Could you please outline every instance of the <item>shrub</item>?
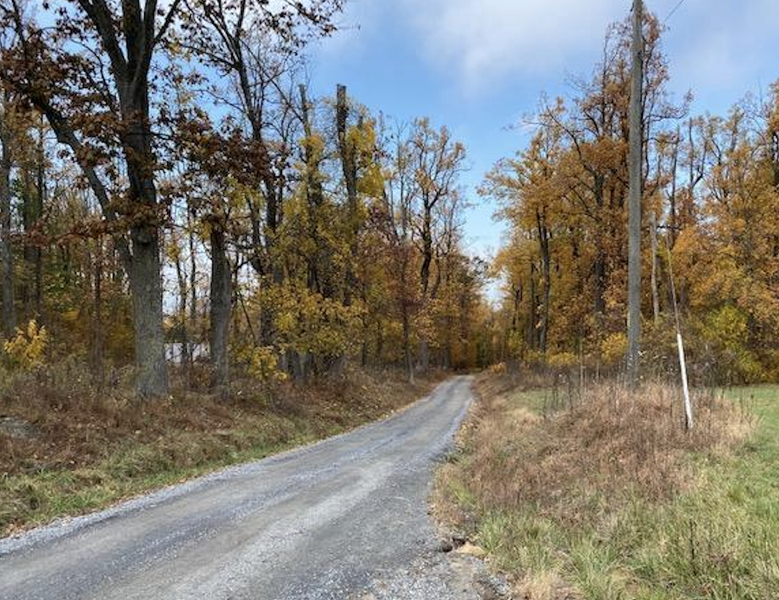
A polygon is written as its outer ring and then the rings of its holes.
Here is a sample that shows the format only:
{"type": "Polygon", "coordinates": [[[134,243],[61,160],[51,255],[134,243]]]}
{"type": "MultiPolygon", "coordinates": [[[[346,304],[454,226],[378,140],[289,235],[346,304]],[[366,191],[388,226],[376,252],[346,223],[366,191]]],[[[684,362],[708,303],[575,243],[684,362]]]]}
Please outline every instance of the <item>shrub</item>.
{"type": "Polygon", "coordinates": [[[490,372],[494,375],[501,375],[506,373],[507,367],[505,362],[501,362],[493,365],[490,368],[490,372]]]}
{"type": "Polygon", "coordinates": [[[248,375],[261,381],[268,381],[274,379],[281,381],[286,379],[286,374],[278,369],[276,354],[273,348],[269,347],[246,347],[236,351],[236,357],[237,361],[245,366],[248,375]]]}
{"type": "Polygon", "coordinates": [[[29,370],[41,365],[49,342],[49,334],[45,327],[38,327],[36,320],[31,320],[25,330],[17,328],[15,336],[4,343],[3,347],[10,366],[15,369],[29,370]]]}
{"type": "Polygon", "coordinates": [[[602,342],[600,350],[602,361],[608,366],[617,366],[623,359],[627,350],[627,339],[625,333],[621,332],[609,334],[602,342]]]}
{"type": "Polygon", "coordinates": [[[558,369],[563,370],[572,368],[578,365],[579,359],[575,354],[568,352],[562,352],[551,355],[547,362],[548,366],[554,369],[558,369]]]}

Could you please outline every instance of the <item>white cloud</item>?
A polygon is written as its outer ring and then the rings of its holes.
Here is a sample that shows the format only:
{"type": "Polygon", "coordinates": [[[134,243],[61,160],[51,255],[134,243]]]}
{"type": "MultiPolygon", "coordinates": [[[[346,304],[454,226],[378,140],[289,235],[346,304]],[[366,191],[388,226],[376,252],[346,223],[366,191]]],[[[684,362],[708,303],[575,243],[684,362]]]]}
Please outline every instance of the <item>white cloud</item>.
{"type": "MultiPolygon", "coordinates": [[[[561,83],[565,73],[586,73],[598,59],[607,24],[629,15],[631,0],[348,0],[346,12],[340,20],[343,30],[322,44],[320,55],[327,61],[336,61],[368,52],[377,39],[389,35],[393,41],[410,47],[427,64],[469,95],[479,95],[493,87],[499,92],[504,81],[527,81],[534,85],[541,79],[561,83]]],[[[670,60],[673,87],[681,92],[692,87],[699,95],[757,88],[759,79],[764,86],[779,74],[779,0],[685,0],[673,14],[664,45],[670,60]]],[[[664,20],[678,4],[679,0],[646,0],[648,8],[664,20]]]]}
{"type": "MultiPolygon", "coordinates": [[[[545,75],[588,68],[597,57],[608,24],[628,15],[632,0],[382,0],[373,0],[375,4],[394,5],[400,18],[411,24],[424,58],[437,68],[452,75],[465,90],[477,92],[508,77],[545,75]]],[[[737,78],[737,84],[756,86],[752,73],[761,68],[775,68],[779,47],[779,0],[686,0],[674,13],[670,23],[672,28],[667,37],[666,49],[675,52],[671,62],[678,69],[676,74],[698,86],[716,86],[737,78]]],[[[648,0],[646,5],[664,20],[678,4],[678,0],[648,0]]]]}
{"type": "Polygon", "coordinates": [[[493,83],[503,77],[518,74],[535,74],[568,65],[582,51],[598,49],[608,23],[625,13],[627,3],[622,0],[404,0],[402,4],[406,17],[410,18],[417,32],[427,58],[437,66],[455,70],[466,90],[476,90],[493,83]]]}
{"type": "Polygon", "coordinates": [[[726,94],[728,104],[747,91],[756,91],[759,85],[766,86],[779,76],[779,3],[775,0],[744,0],[737,6],[729,2],[712,3],[705,0],[687,0],[684,14],[680,14],[670,23],[671,29],[667,35],[666,49],[671,61],[672,76],[677,88],[689,87],[699,96],[711,96],[719,92],[726,94]]]}

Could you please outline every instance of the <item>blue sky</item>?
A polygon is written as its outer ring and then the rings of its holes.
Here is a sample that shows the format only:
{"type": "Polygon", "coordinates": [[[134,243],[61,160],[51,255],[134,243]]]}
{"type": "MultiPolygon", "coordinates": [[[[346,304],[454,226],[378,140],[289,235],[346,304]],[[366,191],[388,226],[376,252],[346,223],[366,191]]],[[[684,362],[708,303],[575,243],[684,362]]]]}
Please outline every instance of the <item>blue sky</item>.
{"type": "MultiPolygon", "coordinates": [[[[466,218],[466,242],[471,253],[487,257],[499,246],[503,227],[491,219],[495,208],[475,194],[475,188],[495,161],[525,146],[527,133],[510,126],[532,112],[542,91],[552,96],[565,93],[567,76],[589,73],[599,56],[607,25],[627,15],[631,0],[347,0],[347,11],[340,19],[342,30],[331,39],[320,42],[312,49],[311,72],[312,86],[319,95],[332,95],[336,83],[347,84],[353,97],[374,110],[404,120],[428,115],[435,125],[447,125],[468,148],[470,170],[463,180],[475,205],[466,218]]],[[[689,89],[695,94],[693,113],[723,113],[748,91],[757,92],[779,77],[779,0],[684,0],[668,21],[664,45],[671,66],[671,88],[679,99],[689,89]]],[[[679,4],[679,0],[647,0],[647,7],[664,20],[679,4]]]]}

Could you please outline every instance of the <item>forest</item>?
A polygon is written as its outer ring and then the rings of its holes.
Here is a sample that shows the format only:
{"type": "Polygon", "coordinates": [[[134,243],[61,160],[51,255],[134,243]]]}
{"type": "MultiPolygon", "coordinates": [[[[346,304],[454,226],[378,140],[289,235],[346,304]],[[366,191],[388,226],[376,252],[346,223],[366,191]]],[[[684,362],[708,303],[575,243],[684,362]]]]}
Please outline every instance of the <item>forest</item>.
{"type": "Polygon", "coordinates": [[[663,20],[634,0],[630,15],[608,27],[598,61],[586,76],[571,77],[561,97],[542,96],[523,124],[530,132],[530,143],[495,164],[480,186],[480,195],[499,203],[498,218],[509,225],[508,235],[490,268],[503,287],[491,318],[495,364],[475,381],[480,400],[464,430],[454,457],[440,470],[437,501],[444,522],[467,531],[498,571],[507,573],[517,598],[537,600],[611,600],[770,599],[779,593],[777,500],[779,320],[779,82],[744,96],[724,115],[694,113],[694,89],[678,100],[672,93],[670,63],[664,49],[668,18],[690,6],[680,1],[663,20]]]}
{"type": "MultiPolygon", "coordinates": [[[[646,377],[663,377],[678,370],[675,334],[676,314],[685,338],[692,377],[701,385],[775,381],[779,372],[779,221],[779,83],[760,94],[748,94],[725,115],[689,114],[693,93],[678,101],[668,92],[669,70],[662,44],[664,25],[651,13],[644,24],[643,120],[640,312],[643,330],[641,361],[646,377]]],[[[509,237],[492,266],[505,284],[495,330],[501,334],[497,355],[506,360],[615,373],[622,369],[627,348],[628,268],[629,114],[631,75],[631,27],[629,18],[610,27],[602,47],[602,58],[589,75],[571,79],[567,97],[540,99],[538,109],[527,119],[533,133],[529,146],[498,162],[486,177],[479,192],[500,202],[499,217],[509,223],[509,237]]]]}
{"type": "Polygon", "coordinates": [[[67,359],[84,365],[96,387],[132,380],[138,397],[166,397],[173,387],[208,389],[226,399],[233,379],[305,381],[342,372],[347,360],[357,365],[402,367],[410,380],[432,367],[471,368],[490,363],[491,341],[482,326],[490,311],[481,293],[488,263],[464,253],[461,242],[465,197],[459,177],[467,167],[466,150],[443,125],[422,117],[406,122],[369,112],[340,85],[318,98],[306,84],[306,46],[335,32],[342,0],[315,0],[311,2],[182,1],[130,11],[104,1],[55,4],[10,0],[2,4],[1,212],[2,324],[5,340],[4,368],[13,372],[67,359]]]}
{"type": "MultiPolygon", "coordinates": [[[[126,15],[119,21],[108,3],[51,6],[14,0],[3,4],[0,203],[1,219],[3,368],[10,372],[53,361],[74,360],[85,366],[96,386],[131,380],[139,397],[164,397],[173,386],[208,388],[226,398],[233,377],[304,380],[341,372],[347,361],[365,366],[403,366],[409,379],[431,368],[480,368],[496,362],[619,370],[626,352],[628,155],[630,78],[630,22],[613,24],[603,44],[601,60],[589,76],[572,78],[566,98],[543,97],[527,120],[534,133],[528,147],[497,163],[477,191],[500,206],[498,217],[510,231],[493,262],[464,251],[463,222],[467,206],[480,202],[460,182],[469,165],[465,148],[444,125],[422,117],[407,122],[371,112],[339,84],[330,96],[315,97],[306,83],[306,46],[336,32],[341,1],[319,0],[306,5],[242,2],[174,2],[152,19],[126,15]],[[501,284],[500,302],[485,297],[485,283],[493,277],[501,284]]],[[[645,324],[642,364],[655,375],[674,368],[674,315],[681,316],[694,376],[711,382],[750,382],[775,379],[779,365],[777,194],[779,179],[779,89],[745,96],[727,115],[690,115],[690,96],[677,101],[667,90],[669,72],[661,41],[664,25],[648,16],[643,91],[642,319],[645,324]]]]}

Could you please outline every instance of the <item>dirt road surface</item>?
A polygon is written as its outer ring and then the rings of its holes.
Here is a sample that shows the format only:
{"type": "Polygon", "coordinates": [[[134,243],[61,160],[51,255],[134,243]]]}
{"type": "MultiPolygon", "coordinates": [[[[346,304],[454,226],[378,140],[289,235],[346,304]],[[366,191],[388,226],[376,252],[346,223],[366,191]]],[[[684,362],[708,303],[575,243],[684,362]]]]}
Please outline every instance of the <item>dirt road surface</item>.
{"type": "Polygon", "coordinates": [[[0,541],[0,598],[5,600],[134,599],[227,599],[308,600],[357,598],[470,600],[484,597],[477,581],[488,577],[483,567],[462,557],[453,559],[435,550],[440,544],[428,513],[428,498],[434,464],[450,449],[455,432],[473,400],[470,377],[456,377],[440,385],[430,396],[391,418],[305,448],[233,468],[121,504],[109,510],[63,522],[0,541]]]}

